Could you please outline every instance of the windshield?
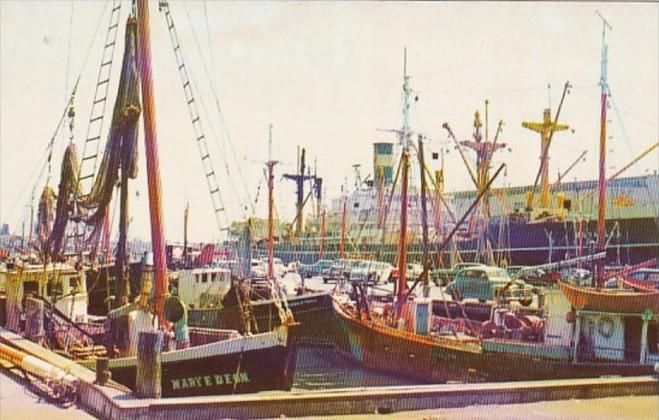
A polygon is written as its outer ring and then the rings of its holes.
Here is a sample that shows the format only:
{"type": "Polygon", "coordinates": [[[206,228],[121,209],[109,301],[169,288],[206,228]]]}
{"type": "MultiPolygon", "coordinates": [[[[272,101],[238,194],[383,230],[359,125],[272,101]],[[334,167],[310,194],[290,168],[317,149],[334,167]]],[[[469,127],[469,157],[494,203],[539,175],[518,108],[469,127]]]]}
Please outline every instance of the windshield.
{"type": "Polygon", "coordinates": [[[489,277],[494,278],[503,279],[507,279],[510,277],[509,276],[508,272],[504,269],[495,269],[488,272],[489,276],[489,277]]]}

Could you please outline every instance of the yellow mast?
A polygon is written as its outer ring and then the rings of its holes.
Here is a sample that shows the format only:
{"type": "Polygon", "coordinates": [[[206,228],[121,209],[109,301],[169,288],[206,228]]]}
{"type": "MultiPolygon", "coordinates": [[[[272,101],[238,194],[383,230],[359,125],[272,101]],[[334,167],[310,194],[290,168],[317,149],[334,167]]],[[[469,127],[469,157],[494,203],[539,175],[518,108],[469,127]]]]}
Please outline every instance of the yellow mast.
{"type": "MultiPolygon", "coordinates": [[[[543,113],[543,122],[531,122],[525,121],[521,123],[523,127],[536,132],[539,132],[541,137],[541,184],[540,207],[547,208],[550,206],[551,200],[549,192],[549,171],[548,164],[549,158],[548,154],[549,140],[552,136],[552,132],[564,131],[570,128],[568,125],[558,124],[552,121],[550,108],[546,108],[543,113]]],[[[533,203],[528,201],[527,206],[529,209],[533,208],[533,203]]],[[[528,200],[532,200],[532,195],[530,195],[528,200]]]]}

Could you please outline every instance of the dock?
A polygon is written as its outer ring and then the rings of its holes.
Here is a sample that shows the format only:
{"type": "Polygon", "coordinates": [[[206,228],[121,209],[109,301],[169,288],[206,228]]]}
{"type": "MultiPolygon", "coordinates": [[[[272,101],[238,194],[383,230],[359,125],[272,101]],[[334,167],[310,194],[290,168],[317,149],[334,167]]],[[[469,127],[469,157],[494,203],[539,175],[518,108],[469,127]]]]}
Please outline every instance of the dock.
{"type": "Polygon", "coordinates": [[[77,407],[99,418],[117,419],[219,418],[258,418],[371,414],[378,413],[385,414],[429,410],[462,408],[475,406],[520,404],[575,399],[582,400],[618,397],[659,395],[659,379],[658,375],[635,377],[604,377],[600,378],[496,383],[422,385],[347,388],[328,390],[297,390],[226,396],[155,399],[137,399],[124,388],[116,386],[100,386],[94,383],[95,373],[3,329],[0,333],[0,341],[43,360],[77,377],[77,407]]]}

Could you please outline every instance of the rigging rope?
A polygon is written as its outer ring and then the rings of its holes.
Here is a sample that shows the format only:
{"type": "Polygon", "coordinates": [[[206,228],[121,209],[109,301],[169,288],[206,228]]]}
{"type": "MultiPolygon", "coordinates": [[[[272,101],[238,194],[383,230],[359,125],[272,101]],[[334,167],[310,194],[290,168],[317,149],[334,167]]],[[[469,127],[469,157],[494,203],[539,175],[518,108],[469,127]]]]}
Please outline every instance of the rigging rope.
{"type": "MultiPolygon", "coordinates": [[[[215,82],[209,71],[201,49],[199,40],[189,12],[185,3],[183,4],[190,24],[195,44],[199,53],[204,71],[210,85],[211,91],[217,110],[220,124],[226,140],[228,144],[234,160],[235,160],[242,186],[243,187],[247,202],[250,206],[253,215],[255,210],[243,172],[238,160],[224,117],[220,103],[215,82]]],[[[213,131],[214,137],[221,151],[222,147],[217,136],[213,131]]],[[[205,113],[209,114],[206,109],[203,98],[200,98],[205,113]]],[[[228,161],[225,169],[228,171],[228,161]]],[[[210,53],[212,58],[212,47],[210,53]]],[[[194,84],[194,78],[192,78],[194,84]]],[[[211,130],[212,131],[212,123],[211,130]]]]}

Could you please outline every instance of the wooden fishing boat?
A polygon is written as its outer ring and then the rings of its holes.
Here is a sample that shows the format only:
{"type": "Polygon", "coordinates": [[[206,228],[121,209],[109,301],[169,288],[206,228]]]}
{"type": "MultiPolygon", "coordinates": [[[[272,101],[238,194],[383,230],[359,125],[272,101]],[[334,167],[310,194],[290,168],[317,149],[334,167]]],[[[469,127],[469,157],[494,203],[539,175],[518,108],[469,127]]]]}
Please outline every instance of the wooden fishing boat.
{"type": "MultiPolygon", "coordinates": [[[[300,324],[299,333],[301,342],[311,344],[325,344],[331,342],[332,336],[327,333],[333,327],[333,319],[331,298],[328,292],[314,292],[288,298],[286,304],[292,313],[294,319],[300,324]]],[[[191,327],[230,329],[235,329],[243,332],[243,315],[236,304],[227,306],[211,308],[197,308],[188,310],[188,322],[191,327]]],[[[260,300],[251,300],[250,305],[251,315],[256,326],[256,331],[268,331],[281,325],[281,320],[279,316],[277,302],[271,299],[264,299],[260,300]]]]}
{"type": "Polygon", "coordinates": [[[338,353],[349,359],[371,368],[429,383],[442,383],[452,381],[473,382],[530,380],[594,377],[606,375],[621,375],[626,376],[651,374],[653,370],[652,363],[648,362],[643,364],[629,360],[598,360],[582,358],[575,361],[572,347],[504,339],[480,340],[476,337],[423,335],[394,328],[383,323],[359,319],[357,314],[346,307],[345,303],[335,298],[333,304],[337,324],[335,341],[338,353]]]}
{"type": "MultiPolygon", "coordinates": [[[[190,348],[165,352],[161,356],[161,388],[163,397],[177,397],[207,395],[221,395],[247,393],[269,390],[291,390],[296,363],[298,332],[298,324],[280,326],[266,333],[244,336],[233,330],[201,329],[191,328],[190,333],[190,348]]],[[[112,374],[112,379],[130,388],[135,389],[137,369],[137,356],[113,359],[109,360],[109,369],[112,374]]],[[[78,362],[84,366],[95,370],[96,359],[78,362]]]]}
{"type": "MultiPolygon", "coordinates": [[[[519,315],[511,308],[493,308],[492,317],[483,322],[469,319],[454,320],[468,325],[464,330],[442,328],[442,321],[437,329],[430,299],[413,297],[411,293],[419,280],[408,290],[406,280],[408,183],[410,141],[408,136],[410,132],[406,119],[400,138],[402,146],[400,166],[401,181],[400,206],[400,233],[398,241],[398,260],[399,274],[394,305],[377,307],[362,287],[354,284],[354,303],[344,296],[333,296],[333,307],[337,323],[335,340],[338,352],[366,366],[427,382],[540,380],[566,378],[593,377],[604,375],[639,375],[653,373],[653,365],[659,361],[658,332],[654,296],[646,294],[633,294],[624,302],[634,308],[644,308],[624,313],[612,303],[617,299],[606,300],[598,294],[591,300],[587,291],[576,291],[561,284],[564,295],[558,290],[554,290],[544,316],[519,315]],[[635,298],[648,299],[639,303],[635,298]],[[594,307],[586,308],[591,301],[594,307]]],[[[435,252],[440,253],[485,194],[502,169],[503,165],[490,177],[486,174],[479,183],[479,195],[435,252]]],[[[424,234],[424,272],[421,277],[427,290],[428,244],[425,211],[425,189],[422,136],[420,136],[418,149],[421,177],[422,222],[424,234]]],[[[600,210],[599,253],[604,258],[603,214],[600,210]]],[[[407,99],[407,76],[404,75],[404,95],[407,99]]],[[[445,313],[452,312],[447,305],[445,313]]]]}
{"type": "MultiPolygon", "coordinates": [[[[94,167],[89,176],[81,176],[73,140],[65,150],[56,208],[52,189],[47,185],[42,196],[38,220],[43,261],[64,261],[68,223],[75,220],[76,241],[83,248],[94,249],[88,255],[93,259],[102,235],[109,242],[109,209],[116,183],[120,179],[119,235],[115,265],[116,285],[115,299],[107,300],[114,308],[106,318],[88,316],[88,299],[82,261],[78,260],[74,266],[44,263],[38,267],[15,267],[7,278],[6,327],[93,369],[100,357],[107,358],[112,379],[138,391],[147,387],[138,385],[138,359],[144,360],[146,343],[160,365],[145,375],[151,384],[148,395],[169,397],[244,393],[266,390],[289,390],[295,370],[299,325],[286,315],[278,327],[255,334],[244,335],[235,330],[203,329],[188,330],[185,306],[170,298],[165,253],[165,242],[161,208],[162,194],[158,159],[149,34],[148,1],[137,0],[127,21],[122,65],[108,138],[98,170],[94,167]],[[128,231],[128,182],[137,175],[137,135],[140,116],[144,123],[151,232],[152,264],[145,263],[140,273],[139,299],[134,301],[127,269],[128,263],[127,235],[128,231]],[[82,178],[92,181],[90,194],[83,194],[82,178]],[[93,319],[96,328],[93,335],[85,328],[93,319]]],[[[120,1],[112,10],[108,34],[118,34],[120,1]]],[[[177,38],[167,2],[161,2],[173,40],[177,38]]],[[[65,113],[72,121],[75,87],[65,113]]],[[[110,75],[108,69],[107,78],[98,83],[107,88],[110,75]]],[[[101,67],[112,64],[105,56],[101,67]]],[[[104,48],[113,47],[116,42],[109,42],[104,48]]],[[[92,159],[87,155],[82,158],[83,163],[92,159]]],[[[102,113],[91,122],[103,119],[102,113]]],[[[179,70],[186,74],[181,64],[179,70]]]]}
{"type": "Polygon", "coordinates": [[[580,287],[564,282],[559,282],[559,286],[574,308],[593,311],[619,313],[640,314],[648,310],[654,313],[659,313],[659,291],[653,292],[637,292],[628,290],[614,289],[610,290],[585,287],[580,287]]]}

